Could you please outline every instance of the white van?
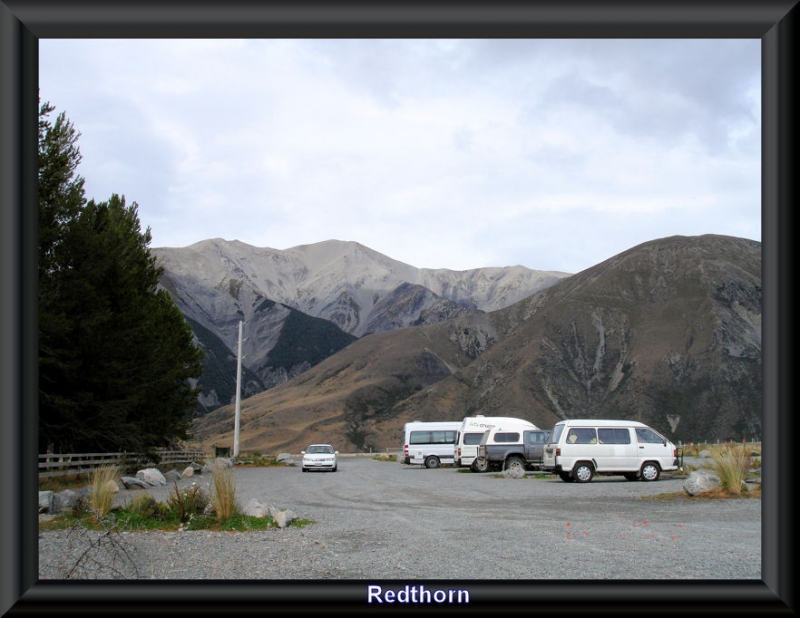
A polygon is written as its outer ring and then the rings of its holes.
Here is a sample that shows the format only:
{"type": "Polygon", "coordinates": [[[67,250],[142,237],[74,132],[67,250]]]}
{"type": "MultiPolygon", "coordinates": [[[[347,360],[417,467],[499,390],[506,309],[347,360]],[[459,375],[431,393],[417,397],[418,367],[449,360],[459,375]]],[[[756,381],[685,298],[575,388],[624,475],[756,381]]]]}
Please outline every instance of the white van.
{"type": "Polygon", "coordinates": [[[675,445],[662,435],[641,422],[623,420],[571,419],[556,423],[548,443],[544,448],[542,470],[558,474],[564,482],[588,482],[596,475],[622,475],[629,480],[657,481],[662,471],[679,469],[682,465],[682,456],[675,445]]]}
{"type": "MultiPolygon", "coordinates": [[[[491,445],[515,443],[522,443],[524,430],[540,430],[537,426],[529,421],[517,418],[510,417],[492,421],[495,425],[484,432],[479,441],[478,445],[491,445]]],[[[474,472],[485,472],[489,470],[490,465],[487,459],[482,460],[477,457],[473,457],[470,466],[470,470],[474,472]]],[[[477,456],[477,445],[476,448],[475,446],[477,456]]]]}
{"type": "Polygon", "coordinates": [[[404,455],[403,464],[420,464],[428,468],[436,468],[443,464],[454,464],[455,444],[456,444],[462,423],[458,421],[426,422],[415,421],[404,424],[404,444],[403,449],[404,455]]]}
{"type": "Polygon", "coordinates": [[[470,417],[465,417],[462,422],[455,453],[455,464],[460,467],[471,467],[477,454],[477,448],[486,431],[500,424],[510,425],[515,424],[531,424],[526,420],[513,417],[492,417],[481,415],[470,417]]]}

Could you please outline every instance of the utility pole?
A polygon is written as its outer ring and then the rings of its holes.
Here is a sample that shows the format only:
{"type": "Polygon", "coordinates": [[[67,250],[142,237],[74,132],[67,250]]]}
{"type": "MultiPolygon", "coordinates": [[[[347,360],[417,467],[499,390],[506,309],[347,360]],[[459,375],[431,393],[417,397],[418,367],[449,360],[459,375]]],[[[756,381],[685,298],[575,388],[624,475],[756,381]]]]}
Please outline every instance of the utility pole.
{"type": "Polygon", "coordinates": [[[240,430],[241,384],[242,350],[242,340],[243,322],[239,322],[238,342],[237,365],[236,390],[235,403],[235,423],[234,434],[233,457],[237,457],[239,454],[240,430]]]}

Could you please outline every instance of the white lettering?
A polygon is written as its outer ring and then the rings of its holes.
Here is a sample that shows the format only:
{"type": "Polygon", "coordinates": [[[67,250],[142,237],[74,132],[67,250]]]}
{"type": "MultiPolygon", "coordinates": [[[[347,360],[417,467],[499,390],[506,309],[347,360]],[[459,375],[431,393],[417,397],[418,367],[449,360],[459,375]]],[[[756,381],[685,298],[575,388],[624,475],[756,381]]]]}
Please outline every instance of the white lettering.
{"type": "Polygon", "coordinates": [[[424,585],[416,586],[406,585],[402,588],[395,590],[390,589],[384,590],[380,585],[368,585],[368,603],[389,603],[430,604],[434,603],[465,604],[470,604],[470,595],[468,590],[460,589],[438,589],[432,590],[426,589],[424,585]]]}

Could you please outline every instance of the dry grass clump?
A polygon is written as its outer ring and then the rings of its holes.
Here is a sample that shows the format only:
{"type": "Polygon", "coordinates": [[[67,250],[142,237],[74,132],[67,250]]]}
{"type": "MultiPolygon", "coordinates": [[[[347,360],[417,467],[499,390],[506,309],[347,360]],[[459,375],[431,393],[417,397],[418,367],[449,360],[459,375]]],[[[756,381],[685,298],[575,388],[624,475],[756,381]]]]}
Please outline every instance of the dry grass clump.
{"type": "Polygon", "coordinates": [[[89,504],[96,519],[100,520],[108,514],[111,509],[115,495],[118,490],[116,483],[119,475],[119,468],[116,466],[101,466],[93,471],[91,476],[92,486],[92,491],[89,500],[89,504]]]}
{"type": "Polygon", "coordinates": [[[235,496],[235,484],[233,478],[234,468],[220,465],[216,465],[212,471],[212,487],[211,498],[213,507],[218,521],[221,523],[225,522],[238,512],[237,510],[235,496]]]}
{"type": "MultiPolygon", "coordinates": [[[[726,442],[724,443],[711,444],[707,443],[689,443],[681,445],[684,455],[688,457],[698,457],[702,451],[709,451],[712,457],[716,457],[727,450],[733,444],[739,444],[734,442],[730,443],[726,442]]],[[[761,454],[761,447],[760,443],[750,443],[742,442],[740,446],[752,457],[759,457],[761,454]]]]}
{"type": "Polygon", "coordinates": [[[737,496],[746,490],[745,481],[746,474],[752,468],[752,460],[745,445],[729,444],[720,449],[713,456],[713,468],[721,480],[723,491],[737,496]]]}

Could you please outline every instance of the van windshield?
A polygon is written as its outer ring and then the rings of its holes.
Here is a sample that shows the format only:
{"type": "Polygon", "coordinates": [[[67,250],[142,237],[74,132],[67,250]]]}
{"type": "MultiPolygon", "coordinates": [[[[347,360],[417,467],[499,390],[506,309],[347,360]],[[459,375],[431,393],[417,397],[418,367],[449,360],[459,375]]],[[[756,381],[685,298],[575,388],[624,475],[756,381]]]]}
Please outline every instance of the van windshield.
{"type": "Polygon", "coordinates": [[[647,443],[665,443],[666,439],[659,434],[653,430],[648,428],[637,428],[636,433],[638,442],[647,443]]]}

